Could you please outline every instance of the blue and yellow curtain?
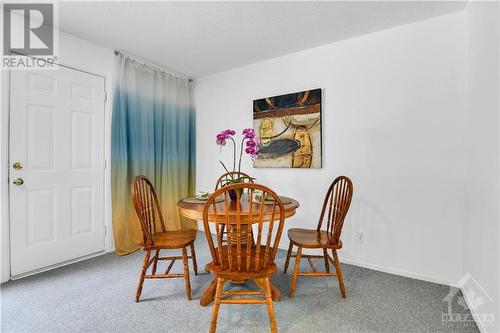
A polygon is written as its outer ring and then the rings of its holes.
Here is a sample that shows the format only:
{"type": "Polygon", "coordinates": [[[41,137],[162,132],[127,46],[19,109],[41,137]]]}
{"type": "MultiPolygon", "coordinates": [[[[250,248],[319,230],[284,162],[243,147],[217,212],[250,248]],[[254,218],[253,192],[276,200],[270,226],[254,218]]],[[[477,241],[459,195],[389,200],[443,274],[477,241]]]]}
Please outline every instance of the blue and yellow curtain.
{"type": "Polygon", "coordinates": [[[191,89],[189,80],[177,77],[156,68],[139,63],[122,54],[116,55],[112,124],[112,140],[111,144],[112,160],[112,212],[113,228],[116,253],[120,255],[129,253],[137,250],[142,239],[139,223],[131,201],[130,188],[133,179],[138,175],[145,175],[152,181],[158,194],[167,230],[196,227],[192,221],[184,220],[179,216],[176,201],[193,193],[195,184],[195,113],[191,97],[191,89]]]}

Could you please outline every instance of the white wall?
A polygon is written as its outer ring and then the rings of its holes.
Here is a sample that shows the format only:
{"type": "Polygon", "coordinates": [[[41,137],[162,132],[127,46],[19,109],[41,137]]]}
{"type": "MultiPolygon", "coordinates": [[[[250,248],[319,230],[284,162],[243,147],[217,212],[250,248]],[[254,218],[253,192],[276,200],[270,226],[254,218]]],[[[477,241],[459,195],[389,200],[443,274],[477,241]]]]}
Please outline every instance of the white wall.
{"type": "MultiPolygon", "coordinates": [[[[108,100],[105,107],[106,128],[110,129],[111,117],[111,100],[113,67],[114,57],[113,51],[65,33],[59,32],[59,63],[67,66],[86,71],[105,77],[106,89],[108,93],[108,100]]],[[[9,72],[2,69],[1,92],[2,101],[1,108],[1,119],[0,138],[1,144],[0,159],[0,203],[1,234],[0,247],[1,255],[0,259],[1,263],[1,278],[0,282],[4,282],[8,280],[10,275],[10,270],[8,208],[8,134],[8,114],[9,82],[9,72]]],[[[113,247],[111,233],[111,210],[108,203],[105,207],[105,222],[107,226],[108,234],[106,241],[106,251],[112,251],[113,247]]],[[[109,161],[110,143],[110,131],[108,129],[105,137],[105,152],[109,161]]],[[[110,171],[108,167],[105,174],[105,180],[109,186],[109,175],[110,171]]],[[[110,193],[108,185],[105,199],[109,204],[110,193]]]]}
{"type": "Polygon", "coordinates": [[[468,86],[467,119],[468,147],[469,151],[467,168],[466,189],[466,217],[464,231],[464,245],[463,260],[464,272],[469,272],[496,302],[491,304],[485,297],[485,304],[477,309],[477,313],[496,313],[496,327],[485,328],[484,331],[499,332],[500,311],[499,307],[500,293],[499,287],[500,279],[500,257],[499,253],[500,223],[499,209],[500,199],[500,164],[499,160],[500,144],[500,103],[499,98],[500,88],[499,79],[500,43],[499,6],[498,2],[470,2],[467,6],[465,13],[467,33],[467,65],[466,69],[468,86]]]}
{"type": "MultiPolygon", "coordinates": [[[[215,144],[215,133],[226,128],[241,129],[252,126],[252,103],[253,99],[315,88],[323,88],[323,169],[253,169],[248,159],[244,161],[244,170],[281,194],[297,198],[301,205],[295,216],[286,222],[286,227],[315,228],[325,191],[335,176],[343,174],[352,178],[355,188],[353,201],[343,233],[344,249],[340,252],[341,260],[396,273],[446,283],[455,283],[462,273],[462,229],[464,221],[464,180],[465,168],[464,135],[466,124],[464,102],[464,15],[460,12],[347,40],[204,77],[196,81],[195,98],[197,113],[197,189],[213,189],[215,178],[224,172],[218,162],[218,149],[215,144]],[[365,243],[357,243],[355,237],[357,231],[365,232],[365,243]]],[[[285,232],[281,244],[282,249],[289,246],[285,232]]]]}

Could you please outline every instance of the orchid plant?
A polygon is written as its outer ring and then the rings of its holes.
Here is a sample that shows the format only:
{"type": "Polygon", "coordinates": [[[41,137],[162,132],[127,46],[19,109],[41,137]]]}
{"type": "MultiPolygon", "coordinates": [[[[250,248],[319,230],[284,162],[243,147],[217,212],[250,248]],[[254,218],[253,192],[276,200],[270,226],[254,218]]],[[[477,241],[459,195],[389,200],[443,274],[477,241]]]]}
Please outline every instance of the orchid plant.
{"type": "MultiPolygon", "coordinates": [[[[253,129],[248,128],[243,130],[243,137],[241,141],[241,145],[239,155],[238,165],[238,169],[236,171],[236,157],[237,153],[236,146],[236,142],[233,137],[237,133],[233,130],[229,129],[224,130],[217,134],[216,139],[216,144],[221,148],[226,145],[227,141],[231,141],[233,144],[233,172],[238,172],[238,175],[241,171],[241,164],[243,152],[251,156],[252,160],[256,159],[259,148],[259,142],[257,138],[253,129]]],[[[238,183],[242,182],[246,179],[253,179],[253,178],[245,176],[234,177],[232,174],[230,178],[226,179],[226,185],[229,183],[238,183]]],[[[229,170],[223,162],[220,159],[219,161],[228,174],[229,170]]]]}

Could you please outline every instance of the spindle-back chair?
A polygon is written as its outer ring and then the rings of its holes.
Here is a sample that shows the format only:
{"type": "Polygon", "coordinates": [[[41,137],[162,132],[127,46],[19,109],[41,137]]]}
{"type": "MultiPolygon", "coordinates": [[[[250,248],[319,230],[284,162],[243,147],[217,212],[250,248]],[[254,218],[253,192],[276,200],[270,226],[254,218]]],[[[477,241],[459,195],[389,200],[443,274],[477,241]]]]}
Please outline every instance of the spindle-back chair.
{"type": "MultiPolygon", "coordinates": [[[[241,181],[241,183],[254,183],[254,179],[247,174],[243,172],[236,171],[232,171],[224,174],[220,176],[216,182],[215,189],[216,192],[219,188],[232,184],[227,180],[236,178],[244,177],[241,181]]],[[[224,236],[226,234],[225,229],[225,228],[224,224],[221,228],[223,235],[222,241],[225,242],[228,240],[224,236]]]]}
{"type": "Polygon", "coordinates": [[[210,332],[215,332],[220,304],[267,304],[270,321],[271,332],[278,332],[274,314],[269,277],[276,272],[275,258],[284,223],[284,207],[279,197],[270,189],[262,185],[249,183],[223,186],[211,196],[205,205],[203,213],[203,220],[205,232],[213,262],[209,266],[210,271],[217,279],[217,286],[211,323],[210,332]],[[263,290],[255,291],[223,291],[224,284],[227,280],[239,282],[247,280],[254,280],[258,286],[263,286],[263,290]],[[246,190],[240,199],[231,202],[228,194],[229,190],[238,190],[241,189],[246,190]],[[264,295],[266,299],[258,298],[221,299],[222,296],[247,296],[249,295],[264,295]],[[228,239],[235,239],[235,242],[223,243],[221,225],[226,227],[228,239]],[[257,189],[263,193],[259,201],[254,202],[257,189]],[[221,195],[225,201],[216,203],[215,199],[221,195]],[[215,229],[215,243],[211,230],[215,229]],[[269,195],[273,200],[267,200],[265,194],[269,195]],[[256,233],[252,238],[253,225],[256,233]]]}
{"type": "Polygon", "coordinates": [[[293,228],[288,230],[288,237],[290,242],[284,269],[284,274],[287,271],[291,257],[295,257],[295,263],[290,290],[290,297],[294,298],[297,276],[337,276],[342,297],[345,298],[346,294],[341,267],[337,252],[338,249],[342,248],[342,242],[340,239],[342,228],[352,199],[353,187],[351,180],[345,176],[338,176],[330,186],[325,197],[317,228],[316,230],[303,229],[293,228]],[[302,255],[302,248],[312,248],[323,249],[323,256],[319,255],[302,255]],[[300,272],[299,269],[301,258],[307,258],[313,272],[300,272]],[[314,258],[323,258],[326,272],[318,272],[312,260],[314,258]],[[336,273],[330,273],[329,262],[331,262],[335,269],[336,273]],[[298,247],[296,255],[292,255],[292,250],[294,245],[298,247]],[[326,230],[322,230],[323,222],[326,216],[326,230]],[[328,249],[331,249],[333,258],[328,253],[328,249]]]}
{"type": "Polygon", "coordinates": [[[192,258],[195,274],[197,276],[197,266],[194,245],[196,234],[196,230],[185,230],[167,231],[165,225],[161,211],[157,195],[151,182],[144,176],[137,176],[131,185],[131,193],[133,202],[140,224],[143,240],[141,246],[145,252],[145,257],[136,293],[136,302],[139,301],[142,290],[144,279],[171,278],[185,278],[186,298],[191,301],[191,293],[188,258],[192,258]],[[169,272],[177,259],[183,259],[184,274],[174,274],[169,272]],[[182,249],[182,256],[172,256],[160,257],[160,249],[182,249]],[[160,260],[171,260],[164,274],[156,274],[158,262],[160,260]],[[191,252],[191,256],[187,256],[187,248],[189,245],[191,252]],[[148,269],[152,264],[151,274],[146,274],[148,269]],[[152,259],[151,256],[151,251],[156,251],[152,259]]]}
{"type": "Polygon", "coordinates": [[[243,172],[236,171],[232,171],[223,174],[217,179],[215,187],[215,191],[224,186],[231,184],[227,181],[230,179],[245,177],[241,182],[242,183],[254,183],[254,181],[252,177],[251,177],[247,174],[243,172]]]}

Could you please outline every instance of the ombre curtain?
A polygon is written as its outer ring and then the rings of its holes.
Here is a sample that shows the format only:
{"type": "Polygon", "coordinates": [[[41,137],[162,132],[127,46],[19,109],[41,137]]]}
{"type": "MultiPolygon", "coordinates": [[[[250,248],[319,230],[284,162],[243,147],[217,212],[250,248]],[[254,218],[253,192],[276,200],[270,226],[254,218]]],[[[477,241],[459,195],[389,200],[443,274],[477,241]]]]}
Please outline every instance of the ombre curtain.
{"type": "Polygon", "coordinates": [[[139,222],[132,203],[130,191],[131,183],[137,175],[145,175],[151,180],[157,191],[167,230],[175,230],[185,228],[195,228],[196,224],[179,216],[176,204],[179,199],[193,194],[195,183],[195,113],[191,97],[191,89],[189,80],[176,77],[159,69],[142,64],[119,53],[116,57],[112,123],[111,161],[112,195],[112,216],[115,248],[118,255],[126,254],[137,250],[142,239],[139,222]]]}

